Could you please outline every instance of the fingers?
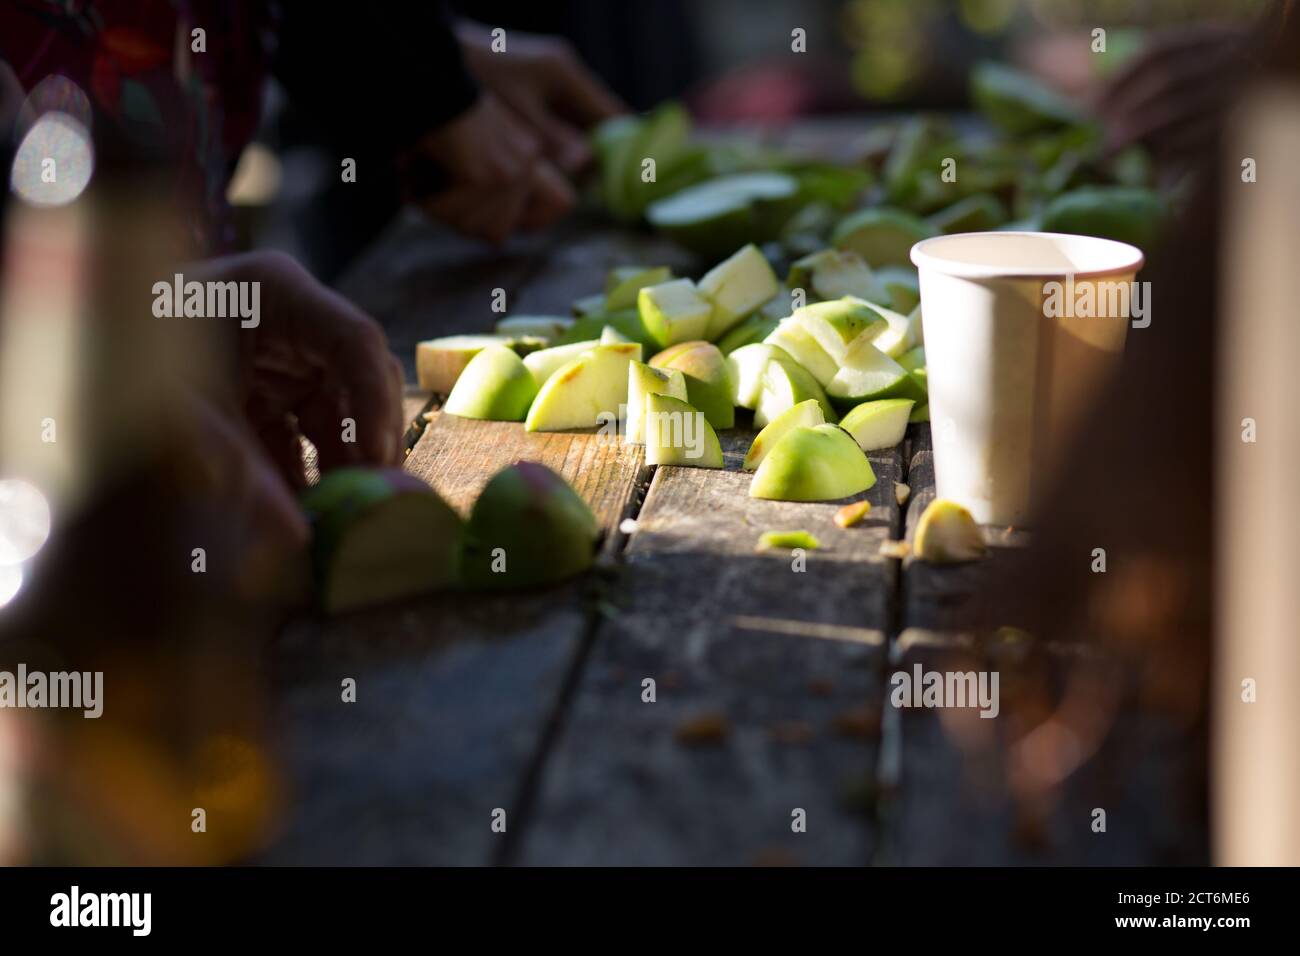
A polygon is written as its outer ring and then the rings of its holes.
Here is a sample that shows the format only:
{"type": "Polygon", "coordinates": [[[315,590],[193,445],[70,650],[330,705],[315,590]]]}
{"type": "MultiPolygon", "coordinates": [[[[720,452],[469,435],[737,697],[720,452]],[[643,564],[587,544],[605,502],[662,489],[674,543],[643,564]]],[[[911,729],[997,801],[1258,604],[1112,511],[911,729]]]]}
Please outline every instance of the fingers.
{"type": "Polygon", "coordinates": [[[551,112],[542,101],[538,90],[519,90],[513,94],[503,91],[503,99],[536,133],[540,139],[544,155],[564,173],[571,175],[581,171],[592,161],[593,155],[586,137],[580,130],[551,112]]]}
{"type": "Polygon", "coordinates": [[[560,113],[584,129],[611,117],[628,112],[628,108],[592,73],[580,59],[566,48],[551,58],[550,74],[551,82],[548,93],[548,102],[560,113]]]}

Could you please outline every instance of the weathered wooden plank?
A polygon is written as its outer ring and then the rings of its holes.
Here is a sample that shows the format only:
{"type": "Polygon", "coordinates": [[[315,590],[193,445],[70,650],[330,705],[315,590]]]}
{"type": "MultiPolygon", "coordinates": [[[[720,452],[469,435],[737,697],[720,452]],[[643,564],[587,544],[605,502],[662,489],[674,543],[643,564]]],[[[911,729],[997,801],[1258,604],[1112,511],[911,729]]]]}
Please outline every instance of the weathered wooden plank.
{"type": "Polygon", "coordinates": [[[868,521],[847,531],[831,523],[838,504],[801,504],[750,500],[740,462],[754,433],[741,429],[722,433],[726,471],[659,467],[624,555],[617,583],[554,754],[547,764],[536,812],[527,829],[521,858],[528,863],[694,864],[762,863],[859,864],[867,861],[871,842],[870,803],[884,638],[893,593],[894,565],[877,553],[897,516],[893,487],[902,463],[898,452],[871,456],[880,481],[867,495],[874,507],[868,521]],[[757,536],[768,529],[808,529],[823,546],[806,554],[806,571],[795,572],[790,554],[755,554],[757,536]],[[807,812],[807,833],[792,832],[792,814],[798,808],[807,812]],[[656,702],[642,702],[643,680],[656,680],[656,702]]]}

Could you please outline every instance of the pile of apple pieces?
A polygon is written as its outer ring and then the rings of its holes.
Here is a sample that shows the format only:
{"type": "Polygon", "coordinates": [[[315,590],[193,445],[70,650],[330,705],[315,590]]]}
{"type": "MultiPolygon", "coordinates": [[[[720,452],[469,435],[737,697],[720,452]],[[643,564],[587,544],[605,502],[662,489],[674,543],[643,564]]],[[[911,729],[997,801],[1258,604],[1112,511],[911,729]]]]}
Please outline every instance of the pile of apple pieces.
{"type": "Polygon", "coordinates": [[[399,469],[342,468],[331,471],[303,494],[302,504],[312,528],[312,559],[317,601],[323,611],[332,614],[453,588],[488,589],[537,587],[568,579],[591,567],[599,534],[597,522],[586,503],[563,478],[539,463],[521,461],[498,472],[484,487],[465,521],[424,481],[399,469]]]}
{"type": "Polygon", "coordinates": [[[875,273],[855,252],[827,249],[795,261],[783,286],[758,248],[750,244],[710,270],[698,281],[673,276],[667,267],[629,266],[610,271],[604,293],[575,302],[574,316],[517,316],[503,320],[491,336],[459,336],[420,343],[416,356],[423,388],[449,393],[443,411],[470,418],[522,422],[528,431],[620,428],[625,442],[645,445],[647,463],[713,468],[724,466],[716,430],[734,427],[736,407],[752,410],[754,426],[761,428],[744,464],[756,473],[749,493],[755,497],[802,501],[832,500],[864,492],[876,481],[864,452],[891,447],[901,441],[908,422],[928,419],[925,360],[919,303],[906,315],[891,307],[914,301],[915,275],[875,273]]]}

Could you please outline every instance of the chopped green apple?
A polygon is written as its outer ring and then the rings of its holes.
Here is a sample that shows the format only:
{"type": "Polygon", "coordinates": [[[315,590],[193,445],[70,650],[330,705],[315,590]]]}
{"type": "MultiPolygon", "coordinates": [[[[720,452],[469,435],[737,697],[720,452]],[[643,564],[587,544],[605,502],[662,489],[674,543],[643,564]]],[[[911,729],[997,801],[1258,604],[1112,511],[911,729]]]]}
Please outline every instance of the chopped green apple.
{"type": "Polygon", "coordinates": [[[910,399],[884,399],[862,403],[851,410],[841,419],[840,426],[851,435],[863,451],[870,451],[896,447],[901,442],[905,434],[909,415],[915,403],[910,399]]]}
{"type": "Polygon", "coordinates": [[[781,319],[767,317],[758,311],[730,329],[716,344],[723,355],[727,355],[741,347],[761,341],[774,330],[781,319]]]}
{"type": "Polygon", "coordinates": [[[792,177],[778,172],[751,172],[716,177],[689,187],[652,203],[646,208],[646,218],[656,229],[702,257],[710,258],[721,256],[750,241],[762,241],[776,236],[781,226],[798,205],[800,184],[792,177]]]}
{"type": "Polygon", "coordinates": [[[712,468],[723,468],[723,459],[721,446],[715,433],[704,414],[689,404],[664,394],[651,394],[646,397],[645,430],[646,464],[712,468]]]}
{"type": "Polygon", "coordinates": [[[923,384],[927,384],[927,374],[925,350],[923,346],[918,346],[905,353],[897,359],[899,365],[909,372],[923,384]]]}
{"type": "Polygon", "coordinates": [[[637,310],[633,308],[608,312],[598,312],[580,318],[550,344],[556,346],[591,340],[600,338],[605,328],[612,327],[631,341],[641,343],[644,349],[655,349],[659,347],[656,340],[646,329],[637,310]]]}
{"type": "Polygon", "coordinates": [[[546,315],[516,315],[503,319],[496,324],[495,330],[497,334],[521,337],[534,337],[550,343],[575,323],[573,317],[546,315]]]}
{"type": "Polygon", "coordinates": [[[604,307],[607,312],[636,307],[638,294],[642,288],[663,283],[671,279],[671,270],[665,266],[652,267],[638,266],[621,266],[613,269],[607,274],[604,307]]]}
{"type": "Polygon", "coordinates": [[[812,427],[798,427],[791,430],[771,449],[754,475],[749,491],[750,497],[788,501],[822,501],[846,498],[867,490],[875,484],[876,478],[867,457],[849,435],[836,425],[824,424],[812,427]]]}
{"type": "Polygon", "coordinates": [[[638,311],[645,327],[663,349],[681,342],[704,339],[714,306],[703,297],[690,279],[678,279],[641,289],[638,294],[638,311]]]}
{"type": "Polygon", "coordinates": [[[562,477],[537,462],[521,461],[495,474],[474,503],[466,528],[461,563],[462,579],[471,588],[486,589],[541,586],[565,580],[589,568],[593,561],[600,528],[587,504],[562,477]]]}
{"type": "Polygon", "coordinates": [[[830,300],[851,296],[871,301],[889,303],[888,292],[873,273],[871,268],[855,252],[832,249],[824,249],[795,261],[791,266],[787,280],[789,288],[803,288],[810,299],[830,300]]]}
{"type": "Polygon", "coordinates": [[[764,370],[753,418],[754,425],[761,428],[765,427],[789,409],[804,401],[815,400],[821,408],[825,419],[830,422],[835,422],[837,417],[824,391],[814,378],[801,366],[791,359],[778,359],[769,363],[764,370]]]}
{"type": "Polygon", "coordinates": [[[870,342],[859,340],[849,352],[827,389],[828,395],[845,404],[888,398],[910,398],[916,401],[926,401],[926,391],[919,382],[893,359],[878,350],[870,342]]]}
{"type": "Polygon", "coordinates": [[[690,403],[704,413],[714,428],[730,428],[734,426],[734,392],[726,359],[715,345],[701,341],[679,343],[668,348],[651,358],[649,364],[657,368],[676,369],[683,373],[690,403]]]}
{"type": "Polygon", "coordinates": [[[837,225],[830,237],[835,248],[851,250],[856,253],[873,268],[908,265],[910,261],[910,250],[915,243],[938,234],[936,229],[921,219],[900,209],[885,207],[875,207],[850,214],[837,225]]]}
{"type": "Polygon", "coordinates": [[[781,321],[775,330],[764,339],[764,343],[774,345],[782,349],[811,374],[824,387],[833,379],[838,369],[838,364],[834,358],[827,353],[808,330],[792,316],[781,321]]]}
{"type": "Polygon", "coordinates": [[[621,332],[614,326],[605,326],[602,330],[599,340],[600,344],[604,345],[626,343],[631,343],[633,340],[621,332]]]}
{"type": "Polygon", "coordinates": [[[825,416],[821,407],[815,399],[808,399],[792,406],[768,423],[755,438],[744,460],[743,466],[745,471],[753,471],[759,466],[769,451],[787,432],[796,427],[811,427],[825,423],[825,416]]]}
{"type": "Polygon", "coordinates": [[[916,345],[913,336],[913,325],[907,316],[881,306],[872,306],[885,321],[885,325],[868,338],[875,348],[892,358],[898,358],[916,345]]]}
{"type": "Polygon", "coordinates": [[[790,531],[768,531],[761,534],[757,543],[756,548],[759,552],[778,549],[787,550],[797,549],[812,550],[820,547],[820,542],[815,536],[805,530],[794,530],[790,531]]]}
{"type": "Polygon", "coordinates": [[[581,355],[602,344],[597,338],[553,347],[534,352],[524,357],[523,362],[530,372],[539,388],[560,368],[581,355]]]}
{"type": "Polygon", "coordinates": [[[869,513],[871,508],[871,503],[867,499],[847,504],[838,509],[832,520],[838,527],[846,529],[854,526],[861,522],[869,513]]]}
{"type": "Polygon", "coordinates": [[[776,276],[767,260],[755,245],[747,244],[730,257],[717,265],[703,276],[699,284],[699,292],[712,303],[713,309],[705,337],[711,341],[717,339],[743,318],[758,309],[778,294],[779,286],[776,276]]]}
{"type": "Polygon", "coordinates": [[[921,423],[930,421],[930,416],[928,402],[915,406],[909,416],[908,423],[921,423]]]}
{"type": "Polygon", "coordinates": [[[606,297],[604,293],[597,293],[580,298],[572,303],[572,313],[579,318],[606,312],[606,297]]]}
{"type": "Polygon", "coordinates": [[[797,310],[791,318],[802,326],[837,364],[842,361],[852,343],[862,335],[872,340],[887,330],[888,324],[884,310],[862,299],[852,296],[845,296],[839,299],[816,303],[797,310]]]}
{"type": "Polygon", "coordinates": [[[416,364],[418,385],[422,389],[443,394],[449,393],[463,370],[476,355],[488,346],[523,346],[543,344],[539,338],[522,339],[516,335],[494,334],[477,335],[459,335],[418,342],[416,349],[416,364]]]}
{"type": "Polygon", "coordinates": [[[918,271],[912,266],[886,266],[876,271],[877,280],[882,284],[888,294],[888,300],[884,303],[897,312],[907,314],[918,305],[920,300],[918,271]]]}
{"type": "Polygon", "coordinates": [[[628,378],[627,420],[625,426],[625,442],[631,444],[645,444],[645,427],[646,397],[651,394],[662,394],[683,401],[687,401],[687,388],[683,373],[675,369],[660,369],[635,361],[628,364],[628,378]]]}
{"type": "Polygon", "coordinates": [[[462,526],[459,517],[426,483],[396,468],[378,469],[351,467],[330,471],[303,494],[301,501],[312,528],[312,557],[320,604],[327,613],[337,613],[451,587],[457,581],[457,557],[460,547],[462,526]]]}
{"type": "Polygon", "coordinates": [[[974,560],[983,556],[987,549],[981,530],[968,510],[959,504],[947,499],[935,499],[924,509],[916,529],[913,552],[918,559],[934,563],[950,563],[974,560]]]}
{"type": "Polygon", "coordinates": [[[640,344],[599,345],[562,366],[549,377],[541,387],[524,421],[526,431],[553,431],[600,426],[611,421],[617,422],[621,409],[628,397],[628,364],[640,360],[640,344]]]}
{"type": "Polygon", "coordinates": [[[1006,209],[1002,202],[990,193],[981,193],[968,196],[929,216],[928,222],[941,232],[946,234],[995,230],[1008,218],[1006,209]]]}
{"type": "Polygon", "coordinates": [[[918,299],[917,303],[907,315],[909,324],[912,330],[912,338],[916,346],[920,347],[924,345],[924,340],[923,323],[921,306],[918,299]]]}
{"type": "Polygon", "coordinates": [[[523,421],[538,390],[537,382],[522,359],[510,349],[494,345],[479,352],[468,364],[456,382],[443,408],[446,413],[472,419],[507,421],[523,421]]]}

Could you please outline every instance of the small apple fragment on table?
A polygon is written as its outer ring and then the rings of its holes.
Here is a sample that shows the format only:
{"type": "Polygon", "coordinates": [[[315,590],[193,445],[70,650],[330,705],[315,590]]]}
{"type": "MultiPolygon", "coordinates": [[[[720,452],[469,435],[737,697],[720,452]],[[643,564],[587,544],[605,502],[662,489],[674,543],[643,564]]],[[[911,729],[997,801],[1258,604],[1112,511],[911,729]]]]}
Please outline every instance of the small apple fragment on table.
{"type": "Polygon", "coordinates": [[[914,538],[913,553],[918,559],[932,563],[956,563],[979,559],[985,555],[987,548],[982,532],[969,511],[954,501],[939,498],[930,502],[919,519],[914,538]]]}
{"type": "Polygon", "coordinates": [[[353,467],[332,470],[300,497],[312,529],[312,557],[318,604],[326,613],[333,614],[425,594],[454,586],[458,579],[458,556],[461,545],[462,523],[455,511],[425,482],[397,468],[377,469],[353,467]]]}
{"type": "Polygon", "coordinates": [[[733,428],[735,409],[732,384],[727,360],[715,345],[702,341],[688,341],[671,346],[651,358],[649,364],[655,368],[674,369],[683,373],[688,394],[686,399],[705,415],[715,429],[733,428]]]}
{"type": "Polygon", "coordinates": [[[521,461],[498,472],[485,487],[472,508],[465,530],[460,561],[462,581],[472,589],[526,588],[554,584],[577,575],[592,566],[600,528],[588,505],[562,477],[537,462],[521,461]]]}
{"type": "Polygon", "coordinates": [[[913,399],[883,399],[859,404],[847,413],[840,422],[841,427],[850,434],[864,452],[876,451],[896,447],[903,439],[914,403],[913,399]]]}
{"type": "Polygon", "coordinates": [[[845,529],[852,527],[860,523],[869,513],[871,509],[871,503],[865,499],[847,504],[837,510],[832,520],[839,527],[845,529]]]}
{"type": "Polygon", "coordinates": [[[687,403],[663,394],[649,394],[646,398],[644,433],[647,464],[719,469],[723,467],[722,449],[716,434],[703,413],[687,403]]]}
{"type": "Polygon", "coordinates": [[[712,303],[713,310],[703,338],[713,341],[717,340],[745,317],[756,311],[778,294],[780,287],[776,276],[767,260],[755,245],[747,244],[730,257],[717,265],[702,277],[698,287],[701,294],[712,303]]]}
{"type": "Polygon", "coordinates": [[[704,298],[690,279],[679,279],[640,289],[638,295],[638,310],[645,328],[662,349],[683,342],[703,339],[707,331],[713,308],[708,299],[704,298]]]}
{"type": "Polygon", "coordinates": [[[639,293],[642,288],[661,284],[672,280],[671,268],[664,266],[649,267],[633,265],[615,267],[607,274],[603,307],[604,312],[613,312],[637,307],[639,293]]]}
{"type": "Polygon", "coordinates": [[[628,396],[628,365],[641,359],[641,347],[637,342],[608,345],[597,345],[556,369],[541,386],[525,420],[525,431],[556,431],[604,426],[617,421],[628,396]]]}
{"type": "Polygon", "coordinates": [[[779,549],[790,550],[798,549],[807,550],[813,550],[820,547],[820,542],[815,536],[805,530],[792,530],[790,531],[768,531],[761,534],[756,545],[756,550],[762,552],[779,549]]]}
{"type": "Polygon", "coordinates": [[[848,433],[836,425],[823,424],[818,426],[793,428],[775,444],[759,466],[751,483],[749,495],[755,498],[801,502],[830,501],[854,496],[875,486],[876,477],[867,458],[848,433]]]}
{"type": "Polygon", "coordinates": [[[472,419],[504,421],[523,421],[538,391],[537,385],[532,374],[521,358],[511,350],[501,346],[490,346],[477,354],[464,369],[448,397],[443,409],[444,413],[472,419]]]}
{"type": "Polygon", "coordinates": [[[683,373],[675,369],[659,369],[634,360],[628,367],[628,381],[627,416],[624,435],[627,444],[645,444],[645,420],[647,397],[652,394],[661,394],[683,401],[687,401],[687,388],[683,373]]]}

